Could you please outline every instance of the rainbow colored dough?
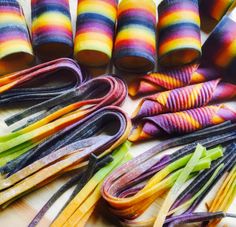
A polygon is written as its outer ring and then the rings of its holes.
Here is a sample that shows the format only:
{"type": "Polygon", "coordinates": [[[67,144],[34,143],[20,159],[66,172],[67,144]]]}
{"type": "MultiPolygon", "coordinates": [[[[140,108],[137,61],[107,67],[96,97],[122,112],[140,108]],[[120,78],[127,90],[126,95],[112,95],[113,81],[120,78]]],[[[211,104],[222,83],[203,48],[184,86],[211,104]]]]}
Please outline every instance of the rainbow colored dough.
{"type": "Polygon", "coordinates": [[[34,59],[30,38],[27,26],[23,12],[22,8],[16,0],[0,0],[0,35],[1,33],[0,40],[0,75],[6,74],[26,68],[30,66],[34,59]]]}
{"type": "Polygon", "coordinates": [[[165,136],[171,136],[188,133],[202,129],[211,126],[216,125],[229,120],[234,121],[236,120],[236,112],[225,105],[221,104],[222,105],[214,105],[192,109],[180,112],[174,113],[163,114],[150,117],[143,118],[136,127],[130,135],[129,140],[133,142],[143,140],[154,138],[159,138],[165,136]]]}
{"type": "Polygon", "coordinates": [[[80,63],[84,65],[94,67],[103,66],[107,65],[110,61],[112,54],[114,34],[115,34],[115,27],[117,16],[117,0],[78,0],[77,17],[76,34],[75,38],[74,55],[75,59],[80,63]]]}
{"type": "Polygon", "coordinates": [[[140,95],[144,95],[165,90],[173,89],[178,87],[182,87],[190,84],[194,84],[219,78],[226,78],[231,80],[234,79],[236,67],[235,68],[236,54],[236,25],[235,10],[229,10],[226,16],[224,16],[210,35],[204,44],[202,48],[202,56],[201,61],[199,66],[195,65],[191,65],[180,67],[173,69],[159,69],[157,73],[151,73],[135,80],[129,87],[129,94],[132,96],[140,95]]]}
{"type": "Polygon", "coordinates": [[[144,98],[139,104],[137,108],[133,114],[133,119],[137,120],[144,117],[154,116],[159,114],[176,112],[195,108],[205,106],[211,102],[216,102],[225,101],[236,97],[236,85],[222,82],[218,79],[219,80],[213,80],[211,81],[188,86],[168,91],[158,93],[154,95],[144,98]]]}
{"type": "Polygon", "coordinates": [[[114,52],[114,63],[117,68],[124,71],[141,72],[145,72],[149,71],[153,69],[155,64],[156,48],[156,6],[153,0],[138,0],[138,4],[136,0],[122,0],[119,5],[118,12],[118,22],[117,33],[115,41],[114,52]]]}
{"type": "Polygon", "coordinates": [[[216,20],[219,21],[225,14],[234,1],[235,0],[202,0],[200,4],[200,10],[207,16],[211,17],[216,20]]]}
{"type": "Polygon", "coordinates": [[[148,74],[138,78],[131,83],[129,87],[129,94],[132,96],[148,95],[149,94],[167,90],[171,90],[177,88],[187,86],[193,84],[199,83],[219,78],[220,74],[216,70],[212,68],[198,68],[198,64],[191,64],[186,66],[171,68],[173,69],[159,69],[158,72],[148,74]]]}
{"type": "Polygon", "coordinates": [[[51,60],[63,57],[68,57],[72,55],[73,51],[73,37],[71,19],[69,4],[69,0],[31,0],[32,16],[32,28],[31,26],[32,33],[33,47],[37,56],[42,60],[51,60]]]}
{"type": "Polygon", "coordinates": [[[181,66],[190,63],[195,62],[200,59],[201,53],[200,23],[198,0],[163,0],[158,7],[158,14],[159,18],[158,23],[158,52],[159,64],[163,66],[181,66]]]}

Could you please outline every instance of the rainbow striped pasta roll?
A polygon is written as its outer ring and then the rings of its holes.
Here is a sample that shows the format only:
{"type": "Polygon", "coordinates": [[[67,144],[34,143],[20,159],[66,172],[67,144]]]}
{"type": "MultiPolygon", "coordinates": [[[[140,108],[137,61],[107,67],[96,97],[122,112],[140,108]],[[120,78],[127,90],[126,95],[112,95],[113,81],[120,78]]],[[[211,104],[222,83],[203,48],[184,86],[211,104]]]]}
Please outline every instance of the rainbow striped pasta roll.
{"type": "Polygon", "coordinates": [[[163,66],[179,66],[199,60],[201,53],[200,25],[199,9],[198,0],[163,0],[158,7],[158,14],[159,18],[158,23],[158,52],[159,64],[163,66]]]}
{"type": "Polygon", "coordinates": [[[236,85],[233,84],[220,82],[219,78],[218,80],[213,80],[211,81],[188,86],[168,91],[158,93],[152,96],[146,97],[142,100],[133,114],[133,119],[136,120],[146,117],[153,116],[165,113],[172,113],[195,108],[205,106],[210,103],[224,101],[231,99],[236,97],[236,85]]]}
{"type": "Polygon", "coordinates": [[[22,8],[16,0],[1,0],[0,3],[0,63],[0,75],[1,75],[16,71],[26,68],[30,66],[34,59],[29,33],[25,18],[23,12],[22,8]]]}
{"type": "Polygon", "coordinates": [[[223,17],[234,1],[235,0],[201,0],[200,7],[200,9],[205,15],[210,17],[218,21],[223,17]]]}
{"type": "Polygon", "coordinates": [[[156,50],[156,6],[153,0],[139,0],[138,2],[135,0],[122,0],[119,5],[118,12],[118,24],[117,33],[115,41],[114,54],[114,63],[117,68],[123,71],[139,72],[145,72],[149,71],[153,69],[155,64],[156,50]]]}
{"type": "Polygon", "coordinates": [[[172,68],[168,69],[160,69],[156,72],[145,75],[134,80],[129,86],[129,94],[132,96],[141,96],[150,94],[162,91],[169,90],[190,85],[190,84],[194,84],[203,82],[219,78],[220,74],[213,68],[198,68],[198,64],[191,64],[185,66],[172,68]]]}
{"type": "Polygon", "coordinates": [[[235,76],[236,64],[235,65],[236,57],[236,53],[235,49],[236,43],[236,19],[235,15],[236,11],[232,6],[227,14],[218,24],[208,38],[204,44],[202,48],[202,56],[200,65],[197,68],[197,65],[192,65],[180,67],[172,69],[159,69],[158,72],[149,74],[139,78],[132,83],[129,87],[129,94],[132,96],[141,95],[145,95],[165,90],[175,89],[173,88],[182,87],[191,84],[199,83],[207,81],[221,77],[221,78],[225,78],[230,80],[234,80],[235,76]]]}
{"type": "Polygon", "coordinates": [[[216,125],[229,120],[234,121],[236,120],[236,112],[232,109],[222,104],[220,105],[214,105],[187,110],[182,112],[163,114],[155,116],[143,118],[132,132],[129,138],[129,140],[134,142],[137,141],[145,140],[153,138],[157,138],[169,136],[172,136],[189,133],[195,131],[211,126],[216,125]]]}
{"type": "Polygon", "coordinates": [[[72,55],[73,51],[73,37],[71,19],[70,11],[69,6],[69,0],[31,0],[32,16],[32,28],[31,26],[32,33],[33,47],[37,56],[42,60],[45,61],[51,60],[63,57],[68,57],[72,55]]]}
{"type": "Polygon", "coordinates": [[[74,55],[75,59],[80,63],[87,66],[94,67],[98,67],[107,65],[110,61],[112,54],[114,34],[115,34],[115,27],[117,16],[117,0],[78,0],[77,17],[76,34],[75,38],[74,55]]]}
{"type": "Polygon", "coordinates": [[[222,76],[228,79],[234,79],[236,70],[236,31],[236,7],[232,12],[225,16],[221,20],[208,38],[204,44],[202,49],[203,53],[202,59],[200,67],[210,67],[214,68],[220,72],[222,76]]]}

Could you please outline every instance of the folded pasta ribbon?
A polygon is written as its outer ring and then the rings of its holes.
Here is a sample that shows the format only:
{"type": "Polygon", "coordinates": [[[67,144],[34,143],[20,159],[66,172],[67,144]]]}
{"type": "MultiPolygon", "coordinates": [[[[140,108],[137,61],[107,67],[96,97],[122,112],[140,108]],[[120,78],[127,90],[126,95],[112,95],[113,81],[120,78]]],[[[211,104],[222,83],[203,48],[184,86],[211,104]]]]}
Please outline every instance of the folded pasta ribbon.
{"type": "Polygon", "coordinates": [[[87,160],[91,153],[102,157],[108,154],[117,147],[126,141],[131,128],[131,122],[124,112],[119,107],[110,106],[101,109],[91,114],[84,119],[66,128],[64,132],[64,141],[60,141],[63,137],[57,137],[57,142],[62,143],[58,148],[58,144],[50,144],[54,149],[47,155],[37,160],[10,176],[6,178],[3,177],[0,181],[0,205],[4,207],[9,203],[30,191],[40,187],[46,184],[66,172],[81,168],[87,164],[87,160]]]}
{"type": "Polygon", "coordinates": [[[131,159],[131,155],[128,152],[130,144],[126,142],[118,148],[113,152],[112,156],[114,160],[109,164],[103,168],[94,175],[68,205],[54,221],[51,226],[53,227],[68,226],[84,226],[88,218],[91,214],[90,209],[94,210],[95,206],[101,197],[101,190],[102,184],[105,178],[115,169],[126,162],[131,159]]]}
{"type": "Polygon", "coordinates": [[[156,94],[142,99],[137,108],[133,114],[133,118],[136,120],[145,117],[153,116],[164,113],[175,112],[204,106],[212,102],[216,102],[228,100],[236,96],[236,85],[233,84],[220,82],[219,78],[218,80],[215,80],[207,82],[176,89],[170,91],[160,92],[156,94]]]}
{"type": "Polygon", "coordinates": [[[125,84],[118,78],[110,76],[102,76],[87,82],[73,90],[65,93],[49,100],[32,107],[18,114],[14,115],[5,121],[9,124],[15,123],[24,118],[30,116],[28,122],[21,128],[9,134],[0,137],[0,164],[2,165],[11,160],[13,155],[15,158],[21,154],[26,152],[34,148],[44,140],[60,131],[68,126],[73,124],[99,109],[106,106],[113,105],[118,106],[123,102],[127,94],[127,90],[125,84]],[[30,117],[33,113],[34,117],[30,117]]]}
{"type": "MultiPolygon", "coordinates": [[[[169,190],[174,184],[174,183],[183,172],[184,168],[193,155],[195,149],[199,149],[202,156],[199,161],[195,162],[192,172],[197,172],[209,167],[211,161],[218,160],[222,156],[222,152],[216,155],[214,149],[206,150],[200,145],[196,148],[196,143],[193,143],[169,155],[159,156],[159,157],[154,154],[155,150],[157,155],[157,146],[154,148],[128,162],[120,167],[107,177],[102,188],[102,196],[109,204],[110,209],[125,225],[136,221],[136,218],[140,216],[157,198],[169,190]],[[152,152],[152,158],[149,157],[152,152]],[[149,156],[147,159],[145,155],[149,156]]],[[[208,147],[213,145],[217,142],[202,140],[208,147]]],[[[191,174],[187,179],[192,178],[191,174]]]]}
{"type": "Polygon", "coordinates": [[[214,105],[192,109],[180,112],[163,114],[155,116],[147,117],[143,118],[137,125],[131,134],[129,138],[130,141],[137,141],[166,136],[172,136],[178,134],[182,134],[192,132],[201,129],[224,122],[228,120],[235,121],[236,119],[236,112],[230,108],[225,105],[221,104],[222,105],[214,105]]]}
{"type": "Polygon", "coordinates": [[[87,76],[76,62],[68,58],[61,58],[46,63],[40,64],[31,68],[14,73],[3,76],[0,79],[0,105],[2,105],[16,102],[35,101],[43,101],[57,96],[69,90],[75,89],[84,82],[87,78],[87,76]],[[58,83],[60,79],[62,83],[58,83]],[[37,84],[33,84],[36,80],[37,84]],[[52,84],[49,82],[55,82],[52,84]]]}
{"type": "MultiPolygon", "coordinates": [[[[228,167],[223,170],[227,171],[233,160],[235,160],[235,154],[234,150],[229,150],[225,153],[222,153],[222,148],[214,147],[220,144],[234,141],[236,137],[235,128],[236,125],[228,122],[189,134],[166,140],[160,143],[124,164],[108,176],[105,181],[102,188],[102,197],[108,202],[110,210],[126,225],[133,226],[152,226],[155,220],[155,217],[148,219],[147,222],[136,218],[146,211],[147,208],[161,195],[169,190],[173,185],[182,169],[190,158],[198,143],[207,148],[206,153],[203,151],[203,160],[200,159],[194,169],[200,171],[199,167],[206,167],[210,172],[208,176],[212,175],[213,170],[209,169],[209,160],[213,160],[212,166],[217,167],[227,162],[228,167]],[[162,155],[157,155],[168,149],[185,144],[189,144],[173,153],[162,155]]],[[[196,179],[202,177],[202,172],[200,172],[196,179]]],[[[221,172],[218,177],[221,177],[224,172],[221,172]]],[[[194,187],[194,190],[199,189],[198,187],[194,187]]],[[[195,191],[193,191],[194,195],[195,197],[195,191]]]]}

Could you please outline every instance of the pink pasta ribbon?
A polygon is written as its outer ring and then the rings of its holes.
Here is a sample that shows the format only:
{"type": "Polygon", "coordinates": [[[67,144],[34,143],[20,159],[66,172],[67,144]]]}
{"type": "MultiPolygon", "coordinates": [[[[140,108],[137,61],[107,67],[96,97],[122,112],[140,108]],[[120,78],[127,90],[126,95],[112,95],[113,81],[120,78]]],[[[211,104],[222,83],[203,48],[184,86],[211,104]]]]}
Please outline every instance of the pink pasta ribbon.
{"type": "Polygon", "coordinates": [[[193,109],[188,110],[181,112],[165,114],[149,117],[143,118],[141,122],[137,126],[130,135],[129,140],[134,142],[137,141],[166,136],[172,136],[178,134],[183,134],[188,133],[202,129],[211,126],[216,125],[229,120],[234,121],[236,120],[236,112],[225,105],[221,104],[222,105],[214,105],[193,109]]]}
{"type": "Polygon", "coordinates": [[[213,80],[211,81],[188,86],[168,91],[160,92],[154,95],[144,98],[140,103],[134,113],[133,116],[134,119],[139,119],[145,117],[153,116],[164,113],[175,112],[204,106],[212,102],[217,102],[221,101],[228,100],[236,96],[236,85],[233,84],[220,82],[219,78],[218,80],[213,80]]]}

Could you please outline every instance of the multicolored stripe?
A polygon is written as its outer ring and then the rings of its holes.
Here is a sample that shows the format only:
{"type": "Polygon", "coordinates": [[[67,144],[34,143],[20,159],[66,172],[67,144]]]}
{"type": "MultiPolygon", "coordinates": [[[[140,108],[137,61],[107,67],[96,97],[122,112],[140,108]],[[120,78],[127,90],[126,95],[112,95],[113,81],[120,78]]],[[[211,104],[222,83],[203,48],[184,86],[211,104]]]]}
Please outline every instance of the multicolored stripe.
{"type": "Polygon", "coordinates": [[[200,10],[207,16],[211,17],[216,20],[219,21],[225,14],[234,1],[235,0],[202,0],[200,4],[200,10]]]}
{"type": "Polygon", "coordinates": [[[214,125],[216,125],[229,120],[234,121],[236,120],[236,112],[228,107],[222,104],[223,105],[215,105],[192,109],[181,112],[165,114],[144,118],[138,126],[133,131],[129,138],[130,141],[137,141],[166,136],[170,136],[188,133],[195,131],[214,125]]]}
{"type": "Polygon", "coordinates": [[[107,65],[111,59],[113,46],[113,42],[115,31],[115,27],[117,16],[117,0],[78,0],[77,17],[77,29],[75,39],[74,56],[77,61],[81,64],[94,67],[107,65]]]}
{"type": "Polygon", "coordinates": [[[155,64],[156,48],[156,8],[155,4],[153,0],[140,0],[137,4],[137,1],[133,0],[122,0],[119,5],[118,14],[118,23],[117,34],[115,42],[114,53],[114,63],[118,69],[126,71],[142,72],[146,72],[152,70],[155,64]]]}
{"type": "Polygon", "coordinates": [[[211,67],[217,69],[221,73],[223,77],[227,77],[230,79],[235,78],[236,62],[236,22],[235,18],[234,18],[229,15],[224,17],[218,24],[206,41],[203,46],[203,54],[201,63],[200,67],[211,67]]]}
{"type": "Polygon", "coordinates": [[[51,60],[62,57],[68,57],[72,55],[73,49],[73,34],[72,29],[71,18],[68,0],[31,0],[32,16],[32,31],[33,45],[35,52],[40,59],[45,60],[51,60]]]}
{"type": "Polygon", "coordinates": [[[158,23],[158,50],[159,64],[165,66],[178,66],[193,62],[199,59],[201,55],[200,23],[198,0],[163,0],[158,7],[158,14],[159,18],[158,23]]]}
{"type": "Polygon", "coordinates": [[[236,85],[222,82],[218,79],[219,80],[214,80],[207,82],[176,89],[168,91],[158,93],[154,95],[144,98],[140,103],[138,107],[135,111],[133,115],[133,119],[136,120],[145,117],[153,116],[164,113],[176,112],[195,108],[204,106],[212,102],[218,102],[228,100],[236,97],[236,85]]]}
{"type": "Polygon", "coordinates": [[[22,8],[16,0],[2,0],[0,3],[0,35],[1,33],[0,40],[0,75],[12,72],[26,68],[31,64],[34,58],[28,30],[22,8]]]}

